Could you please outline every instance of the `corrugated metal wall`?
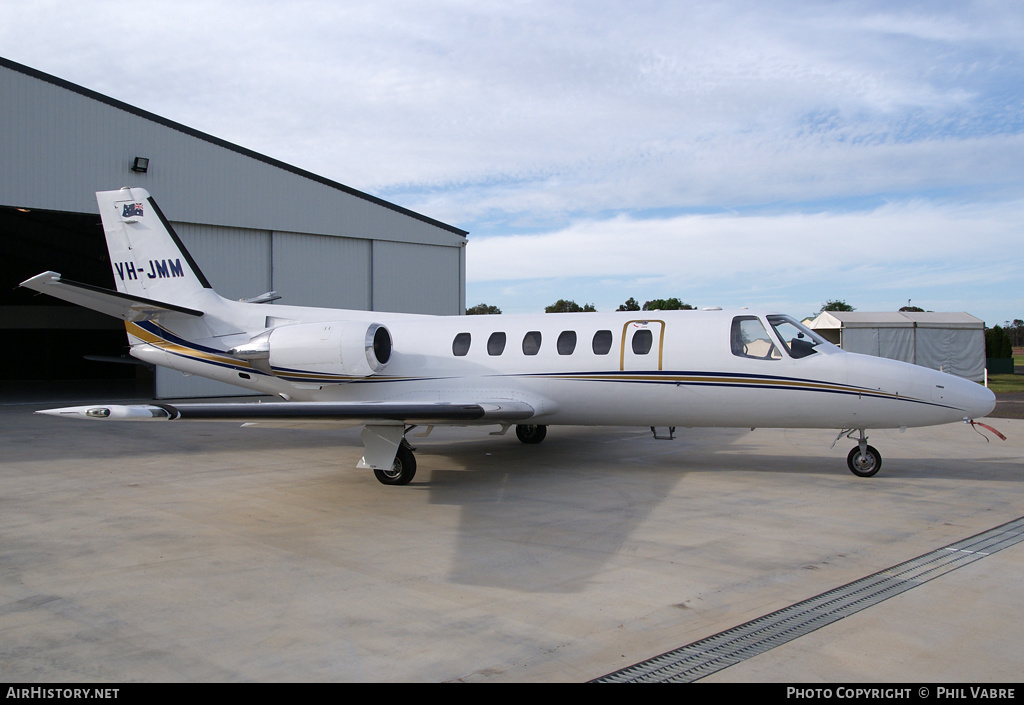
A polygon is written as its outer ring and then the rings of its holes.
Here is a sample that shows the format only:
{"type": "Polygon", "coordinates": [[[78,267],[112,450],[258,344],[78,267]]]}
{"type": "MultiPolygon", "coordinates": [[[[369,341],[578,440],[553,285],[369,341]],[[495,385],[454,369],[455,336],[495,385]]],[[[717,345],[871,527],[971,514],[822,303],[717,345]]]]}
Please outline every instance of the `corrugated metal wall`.
{"type": "MultiPolygon", "coordinates": [[[[321,306],[370,310],[374,308],[370,283],[372,272],[372,241],[349,238],[307,236],[299,238],[291,233],[275,232],[273,238],[273,287],[282,297],[281,303],[292,305],[321,306]]],[[[438,311],[450,311],[453,309],[438,309],[438,311]]]]}
{"type": "Polygon", "coordinates": [[[0,204],[43,209],[96,212],[92,192],[130,185],[148,189],[171,220],[241,227],[458,247],[465,239],[461,231],[326,180],[163,119],[129,112],[130,106],[105,102],[18,71],[5,61],[0,64],[0,123],[3,127],[0,151],[0,204]],[[135,155],[151,159],[147,174],[135,174],[128,169],[135,155]]]}
{"type": "Polygon", "coordinates": [[[215,290],[226,298],[239,299],[253,297],[272,289],[271,232],[260,230],[177,223],[172,223],[175,231],[215,290]]]}
{"type": "MultiPolygon", "coordinates": [[[[455,315],[464,311],[465,232],[338,184],[12,62],[0,58],[0,205],[81,213],[98,213],[94,192],[130,185],[146,188],[156,200],[218,293],[230,298],[247,298],[275,289],[287,304],[455,315]],[[129,168],[135,156],[150,158],[148,174],[134,174],[129,168]]],[[[160,397],[226,393],[201,390],[209,383],[175,374],[157,376],[160,397]]]]}
{"type": "Polygon", "coordinates": [[[456,248],[377,241],[373,243],[373,301],[375,310],[394,311],[401,305],[405,311],[415,313],[433,313],[440,310],[458,310],[463,297],[460,279],[460,259],[463,248],[456,248]]]}

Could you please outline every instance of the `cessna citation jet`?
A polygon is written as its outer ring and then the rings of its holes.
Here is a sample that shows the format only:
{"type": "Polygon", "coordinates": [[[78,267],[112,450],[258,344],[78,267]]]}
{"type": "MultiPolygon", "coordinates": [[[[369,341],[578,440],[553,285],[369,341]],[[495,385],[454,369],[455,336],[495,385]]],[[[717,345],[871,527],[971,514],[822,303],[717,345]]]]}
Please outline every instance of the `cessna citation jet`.
{"type": "Polygon", "coordinates": [[[194,403],[78,406],[37,412],[93,420],[215,420],[268,425],[362,426],[363,456],[357,466],[372,469],[383,484],[407,485],[415,474],[415,458],[405,436],[414,426],[497,425],[501,435],[514,425],[522,443],[541,443],[548,425],[649,426],[657,438],[674,436],[675,427],[777,427],[842,429],[836,437],[860,435],[848,458],[849,470],[861,477],[873,476],[882,464],[878,451],[867,443],[866,430],[970,422],[993,411],[995,394],[977,383],[911,364],[842,351],[787,315],[722,310],[503,316],[433,316],[264,304],[270,294],[248,302],[226,300],[214,291],[150,195],[141,188],[96,193],[117,291],[64,280],[56,272],[44,272],[21,285],[125,320],[131,354],[142,361],[225,382],[282,399],[271,403],[194,403]]]}

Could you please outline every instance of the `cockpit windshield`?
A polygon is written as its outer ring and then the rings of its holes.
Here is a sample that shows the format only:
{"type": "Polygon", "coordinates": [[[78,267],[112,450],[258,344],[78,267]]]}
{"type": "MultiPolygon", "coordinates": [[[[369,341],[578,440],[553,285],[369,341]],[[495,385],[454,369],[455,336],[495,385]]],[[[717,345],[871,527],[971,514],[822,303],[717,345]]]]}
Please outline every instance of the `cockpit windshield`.
{"type": "Polygon", "coordinates": [[[767,320],[792,358],[804,358],[830,345],[825,340],[802,324],[788,316],[782,315],[767,315],[767,320]]]}

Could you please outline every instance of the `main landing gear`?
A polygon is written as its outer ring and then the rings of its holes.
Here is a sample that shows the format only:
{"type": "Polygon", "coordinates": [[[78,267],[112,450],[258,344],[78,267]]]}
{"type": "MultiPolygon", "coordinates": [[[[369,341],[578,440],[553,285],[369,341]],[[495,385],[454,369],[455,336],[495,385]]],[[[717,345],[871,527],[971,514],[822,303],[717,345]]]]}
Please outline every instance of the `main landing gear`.
{"type": "MultiPolygon", "coordinates": [[[[874,447],[867,444],[867,437],[864,429],[859,429],[859,436],[858,445],[851,450],[847,458],[848,467],[852,473],[860,477],[872,477],[880,470],[882,462],[881,455],[874,447]]],[[[845,429],[837,435],[836,442],[844,433],[850,438],[854,431],[845,429]]]]}
{"type": "MultiPolygon", "coordinates": [[[[383,484],[396,486],[409,484],[415,476],[417,467],[413,449],[403,436],[390,469],[373,469],[376,479],[383,484]]],[[[547,431],[547,425],[516,425],[516,434],[519,440],[526,444],[539,444],[545,439],[547,431]]]]}
{"type": "Polygon", "coordinates": [[[547,425],[527,425],[521,424],[516,426],[516,434],[518,439],[525,444],[539,444],[545,439],[547,431],[547,425]]]}
{"type": "Polygon", "coordinates": [[[374,469],[374,474],[378,481],[386,485],[406,485],[410,483],[416,474],[416,462],[413,451],[404,437],[398,448],[397,453],[390,469],[374,469]]]}

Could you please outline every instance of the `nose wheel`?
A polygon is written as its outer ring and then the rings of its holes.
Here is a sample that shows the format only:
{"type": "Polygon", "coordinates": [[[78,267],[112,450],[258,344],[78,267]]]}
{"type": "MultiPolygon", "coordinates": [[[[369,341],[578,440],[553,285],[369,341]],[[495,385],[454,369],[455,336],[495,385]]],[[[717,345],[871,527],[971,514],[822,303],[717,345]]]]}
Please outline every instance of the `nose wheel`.
{"type": "Polygon", "coordinates": [[[858,445],[853,448],[848,455],[847,460],[849,470],[859,477],[871,477],[879,472],[882,462],[880,453],[874,447],[867,444],[867,437],[864,429],[842,429],[836,437],[830,448],[834,448],[835,445],[844,434],[848,438],[852,438],[855,431],[859,431],[858,445]]]}
{"type": "Polygon", "coordinates": [[[874,447],[862,442],[860,445],[854,447],[850,452],[847,459],[849,469],[854,474],[860,477],[870,477],[875,475],[880,469],[882,463],[880,454],[874,447]]]}

